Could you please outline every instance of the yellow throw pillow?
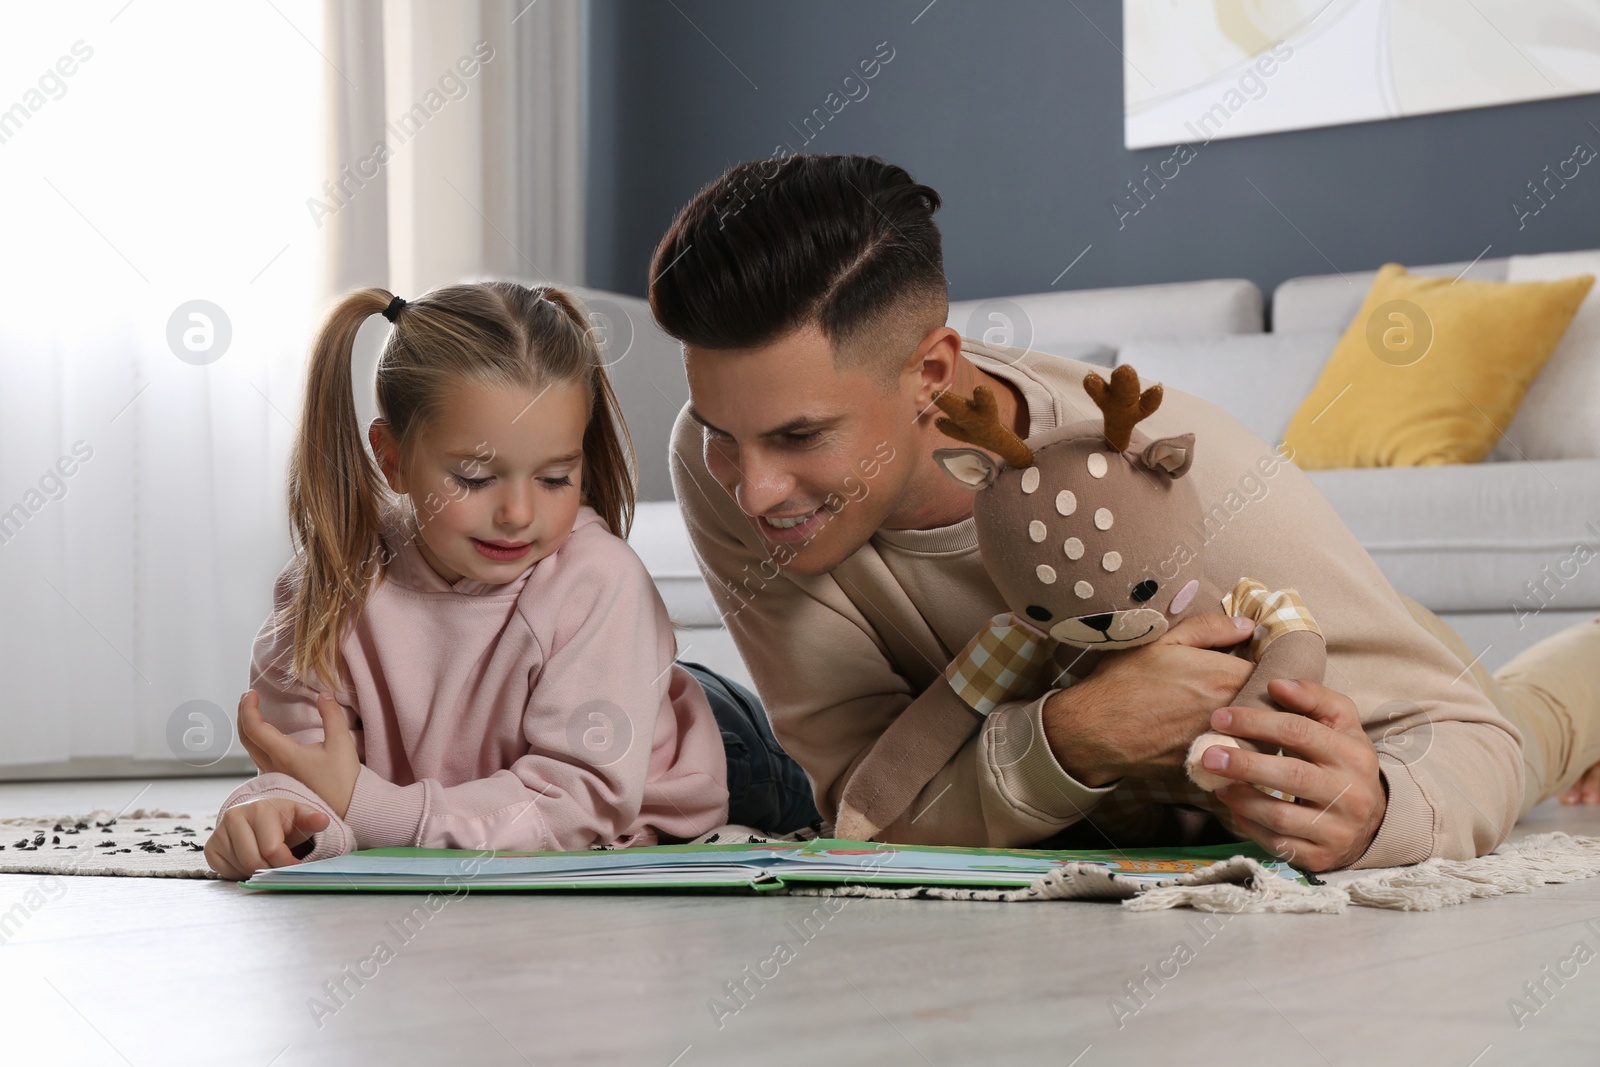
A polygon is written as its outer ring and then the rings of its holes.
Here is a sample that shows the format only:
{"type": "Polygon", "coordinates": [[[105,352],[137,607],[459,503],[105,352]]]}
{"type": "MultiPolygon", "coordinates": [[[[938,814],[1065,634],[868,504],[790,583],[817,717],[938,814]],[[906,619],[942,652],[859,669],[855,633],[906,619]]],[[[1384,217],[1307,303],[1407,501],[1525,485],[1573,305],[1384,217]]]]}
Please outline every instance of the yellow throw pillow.
{"type": "Polygon", "coordinates": [[[1550,357],[1595,280],[1589,273],[1550,282],[1509,283],[1410,275],[1400,264],[1382,266],[1358,313],[1341,338],[1317,382],[1292,419],[1285,436],[1294,463],[1303,469],[1456,464],[1480,461],[1487,456],[1515,414],[1527,390],[1550,357]]]}

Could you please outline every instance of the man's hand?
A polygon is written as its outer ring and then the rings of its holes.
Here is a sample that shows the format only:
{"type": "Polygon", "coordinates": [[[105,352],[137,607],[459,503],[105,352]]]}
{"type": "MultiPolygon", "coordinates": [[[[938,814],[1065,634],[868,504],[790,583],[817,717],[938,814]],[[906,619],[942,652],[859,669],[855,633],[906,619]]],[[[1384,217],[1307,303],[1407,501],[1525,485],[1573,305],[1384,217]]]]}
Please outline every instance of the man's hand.
{"type": "Polygon", "coordinates": [[[1283,756],[1213,745],[1201,756],[1204,766],[1219,775],[1239,780],[1214,794],[1229,807],[1240,830],[1262,846],[1306,871],[1325,871],[1350,866],[1366,852],[1384,818],[1388,799],[1374,746],[1363,729],[1356,706],[1348,697],[1312,680],[1273,679],[1267,692],[1285,711],[1238,707],[1218,708],[1210,722],[1217,731],[1256,741],[1271,749],[1283,748],[1283,756]],[[1272,797],[1256,788],[1257,784],[1297,797],[1295,804],[1272,797]]]}
{"type": "Polygon", "coordinates": [[[262,773],[281,772],[293,777],[316,793],[341,819],[345,817],[361,766],[354,737],[349,728],[343,708],[331,694],[319,694],[317,704],[323,723],[325,740],[320,743],[302,743],[284,734],[260,716],[258,696],[250,689],[241,699],[238,712],[239,733],[242,743],[262,773]]]}
{"type": "Polygon", "coordinates": [[[1190,744],[1208,729],[1209,715],[1234,699],[1255,669],[1253,661],[1213,649],[1236,644],[1252,636],[1254,623],[1242,628],[1222,613],[1209,613],[1184,619],[1153,643],[1106,655],[1085,679],[1053,695],[1044,708],[1045,737],[1061,766],[1077,780],[1093,788],[1125,776],[1158,779],[1179,775],[1190,744]]]}

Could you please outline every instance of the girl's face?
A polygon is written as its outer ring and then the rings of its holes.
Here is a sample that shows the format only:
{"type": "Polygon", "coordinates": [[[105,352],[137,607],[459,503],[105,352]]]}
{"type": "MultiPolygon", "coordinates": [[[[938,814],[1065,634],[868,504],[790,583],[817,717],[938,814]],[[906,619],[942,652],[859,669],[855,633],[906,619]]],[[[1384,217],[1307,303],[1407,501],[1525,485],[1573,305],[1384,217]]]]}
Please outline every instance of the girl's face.
{"type": "Polygon", "coordinates": [[[409,463],[402,469],[393,437],[383,420],[374,420],[369,435],[390,488],[410,496],[421,527],[420,552],[447,583],[465,577],[493,584],[510,582],[539,560],[556,551],[571,532],[581,502],[583,438],[589,407],[587,391],[582,384],[554,385],[537,394],[519,388],[464,382],[452,389],[435,424],[425,432],[409,463]]]}

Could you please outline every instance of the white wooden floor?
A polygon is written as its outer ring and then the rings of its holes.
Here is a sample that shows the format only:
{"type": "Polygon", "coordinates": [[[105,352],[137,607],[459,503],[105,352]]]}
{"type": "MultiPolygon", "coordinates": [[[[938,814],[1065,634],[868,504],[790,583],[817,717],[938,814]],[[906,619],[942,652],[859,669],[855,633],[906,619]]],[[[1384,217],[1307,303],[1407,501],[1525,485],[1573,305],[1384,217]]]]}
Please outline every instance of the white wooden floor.
{"type": "MultiPolygon", "coordinates": [[[[404,933],[396,926],[423,898],[406,896],[270,895],[215,881],[0,876],[0,915],[39,889],[25,919],[0,945],[0,1064],[274,1064],[620,1064],[660,1067],[736,1064],[1088,1065],[1162,1060],[1190,1064],[1434,1064],[1460,1066],[1600,1063],[1600,879],[1421,915],[1354,909],[1343,916],[1213,916],[1186,911],[1128,915],[1112,904],[1015,905],[862,900],[835,902],[836,915],[814,900],[700,896],[487,896],[452,900],[404,933]],[[1527,1004],[1519,1028],[1510,1000],[1527,1004]],[[1523,983],[1545,983],[1537,1001],[1523,983]]],[[[0,817],[125,807],[143,781],[0,784],[0,817]]],[[[157,781],[136,805],[210,814],[233,780],[157,781]]],[[[1600,813],[1544,807],[1521,829],[1600,834],[1600,813]]]]}

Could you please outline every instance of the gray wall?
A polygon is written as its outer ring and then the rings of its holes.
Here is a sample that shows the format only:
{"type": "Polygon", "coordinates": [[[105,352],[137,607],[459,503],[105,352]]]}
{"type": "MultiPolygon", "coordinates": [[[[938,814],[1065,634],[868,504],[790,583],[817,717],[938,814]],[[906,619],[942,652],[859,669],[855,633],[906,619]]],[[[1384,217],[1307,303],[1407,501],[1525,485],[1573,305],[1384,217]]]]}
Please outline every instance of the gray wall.
{"type": "Polygon", "coordinates": [[[753,4],[712,0],[595,0],[593,10],[589,285],[643,295],[652,248],[679,205],[733,161],[769,156],[780,142],[796,150],[871,153],[900,164],[941,193],[946,269],[954,299],[1044,291],[1087,245],[1094,246],[1054,288],[1086,288],[1218,277],[1249,277],[1266,292],[1287,277],[1371,268],[1389,260],[1418,264],[1516,253],[1600,247],[1600,164],[1591,164],[1520,230],[1510,203],[1583,140],[1600,148],[1600,97],[1593,96],[1212,142],[1120,229],[1111,202],[1172,148],[1127,151],[1122,145],[1121,3],[1108,0],[941,0],[925,10],[927,0],[753,4]],[[847,105],[807,143],[796,128],[884,40],[895,50],[862,99],[847,105]]]}

